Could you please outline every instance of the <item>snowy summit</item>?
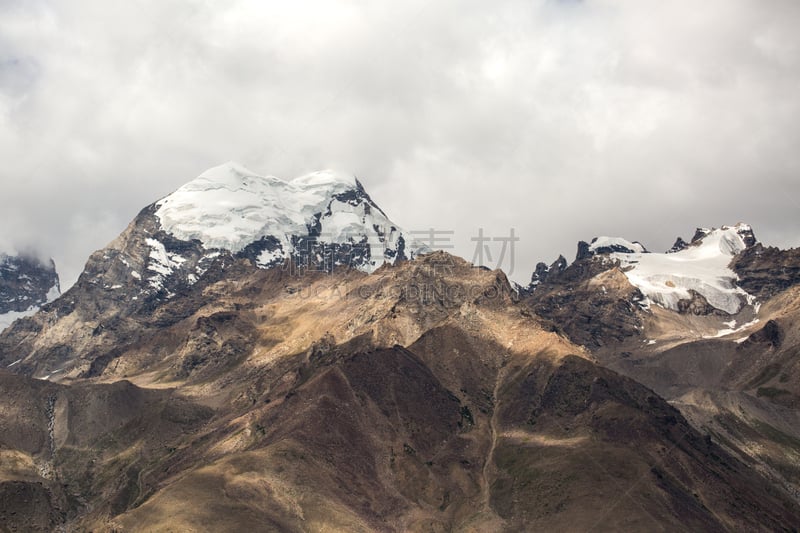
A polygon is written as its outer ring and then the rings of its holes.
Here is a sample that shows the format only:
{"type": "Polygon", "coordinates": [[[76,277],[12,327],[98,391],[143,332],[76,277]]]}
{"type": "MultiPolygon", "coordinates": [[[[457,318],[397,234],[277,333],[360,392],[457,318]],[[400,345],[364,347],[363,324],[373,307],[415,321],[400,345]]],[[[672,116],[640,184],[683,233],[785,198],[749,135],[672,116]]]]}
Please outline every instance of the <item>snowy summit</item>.
{"type": "Polygon", "coordinates": [[[730,314],[735,314],[747,303],[752,303],[753,297],[736,285],[737,275],[729,266],[734,256],[745,249],[755,241],[750,225],[738,224],[734,226],[723,226],[718,229],[699,229],[693,241],[684,248],[672,253],[644,253],[640,251],[629,253],[612,252],[609,257],[619,261],[620,267],[633,285],[639,288],[650,301],[669,309],[677,310],[679,301],[691,298],[690,290],[700,294],[714,307],[730,314]]]}
{"type": "Polygon", "coordinates": [[[315,243],[369,247],[369,260],[356,266],[363,270],[372,271],[385,262],[392,263],[398,258],[425,251],[423,246],[414,245],[371,199],[354,176],[329,170],[320,171],[287,181],[271,176],[261,176],[236,163],[231,162],[208,170],[156,204],[155,214],[165,232],[183,241],[200,241],[206,250],[227,250],[235,254],[260,241],[270,241],[257,260],[263,267],[281,262],[292,254],[305,252],[297,247],[307,246],[310,238],[315,243]]]}

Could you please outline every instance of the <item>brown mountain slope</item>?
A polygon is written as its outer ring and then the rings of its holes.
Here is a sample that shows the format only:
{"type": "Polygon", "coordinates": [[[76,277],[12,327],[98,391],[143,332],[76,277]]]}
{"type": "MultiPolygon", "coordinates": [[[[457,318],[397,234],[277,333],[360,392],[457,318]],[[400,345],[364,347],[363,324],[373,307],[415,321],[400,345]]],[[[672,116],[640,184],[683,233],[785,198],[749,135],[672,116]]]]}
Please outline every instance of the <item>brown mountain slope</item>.
{"type": "Polygon", "coordinates": [[[643,332],[643,313],[638,304],[643,298],[642,293],[630,284],[624,274],[616,267],[610,267],[597,258],[592,257],[573,263],[552,280],[539,286],[534,292],[522,297],[533,312],[552,321],[555,326],[577,344],[594,350],[632,338],[637,339],[643,332]]]}
{"type": "Polygon", "coordinates": [[[759,321],[746,329],[719,339],[689,340],[656,345],[620,356],[610,352],[598,355],[607,365],[651,387],[673,403],[701,430],[709,433],[730,451],[787,489],[800,501],[800,287],[794,286],[776,295],[764,304],[759,312],[759,321]]]}
{"type": "MultiPolygon", "coordinates": [[[[539,264],[527,290],[523,291],[523,299],[534,312],[549,319],[575,343],[585,346],[600,363],[653,389],[682,411],[697,429],[710,435],[726,449],[793,495],[800,506],[800,319],[800,251],[766,247],[756,242],[751,230],[742,235],[745,247],[730,257],[731,282],[751,295],[735,315],[714,308],[699,294],[689,291],[693,298],[679,301],[673,311],[653,303],[641,305],[643,295],[630,283],[625,273],[640,260],[635,258],[625,265],[605,252],[591,253],[586,243],[580,244],[576,261],[569,265],[562,257],[550,266],[539,264]]],[[[682,261],[674,261],[662,273],[663,279],[651,278],[656,285],[681,273],[682,261]]],[[[690,244],[679,239],[671,252],[688,249],[700,242],[709,231],[700,230],[690,244]]]]}
{"type": "MultiPolygon", "coordinates": [[[[573,355],[555,360],[551,354],[513,354],[452,329],[432,332],[409,350],[398,347],[339,357],[310,371],[307,379],[276,399],[270,390],[250,408],[219,409],[211,419],[203,408],[181,409],[182,418],[164,408],[165,391],[143,391],[129,385],[95,385],[102,393],[82,389],[80,396],[95,396],[92,407],[66,403],[92,417],[69,421],[72,431],[96,427],[96,434],[64,439],[56,428],[55,480],[72,482],[65,488],[66,512],[83,514],[68,524],[75,529],[230,531],[246,529],[290,531],[406,531],[559,529],[568,531],[607,530],[780,530],[798,520],[788,503],[745,467],[695,432],[673,408],[639,385],[573,355]],[[496,378],[492,392],[477,382],[451,392],[428,366],[425,359],[442,359],[443,353],[431,347],[458,349],[468,357],[503,354],[499,367],[485,374],[496,378]],[[78,497],[86,498],[86,508],[70,507],[78,497]],[[122,412],[118,420],[102,416],[110,410],[122,412]],[[128,418],[120,404],[134,408],[128,418]]],[[[62,427],[64,414],[57,400],[54,427],[62,427]]],[[[38,429],[46,435],[48,426],[43,418],[38,429]]],[[[447,379],[464,379],[455,371],[447,379]]]]}
{"type": "Polygon", "coordinates": [[[190,290],[160,303],[148,313],[134,311],[114,321],[113,305],[103,309],[104,327],[91,322],[89,307],[76,292],[72,294],[80,321],[54,306],[2,335],[2,356],[24,372],[61,379],[60,385],[5,373],[0,381],[3,435],[29,435],[0,440],[3,457],[15,458],[4,471],[2,510],[10,513],[23,499],[34,503],[24,514],[28,523],[66,524],[68,530],[240,531],[355,531],[684,530],[790,530],[800,522],[800,514],[787,497],[689,426],[680,414],[651,391],[590,361],[582,350],[549,330],[520,305],[502,274],[480,269],[442,253],[367,275],[352,271],[296,277],[280,270],[260,271],[243,262],[221,266],[190,290]]]}
{"type": "Polygon", "coordinates": [[[67,523],[89,510],[100,515],[116,514],[134,503],[140,495],[138,477],[158,460],[162,460],[168,443],[179,442],[184,434],[194,431],[212,416],[210,409],[192,404],[176,396],[173,391],[141,389],[123,381],[112,384],[77,384],[67,387],[0,371],[0,522],[2,531],[48,531],[60,524],[67,523]]]}

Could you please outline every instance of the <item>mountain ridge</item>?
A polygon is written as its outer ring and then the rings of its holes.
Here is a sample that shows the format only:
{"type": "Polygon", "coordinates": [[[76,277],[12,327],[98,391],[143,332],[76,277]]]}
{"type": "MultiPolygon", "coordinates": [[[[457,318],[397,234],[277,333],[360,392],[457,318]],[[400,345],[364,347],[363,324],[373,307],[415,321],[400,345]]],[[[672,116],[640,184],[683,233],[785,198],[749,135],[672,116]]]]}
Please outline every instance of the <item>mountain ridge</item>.
{"type": "Polygon", "coordinates": [[[800,520],[800,481],[790,455],[799,451],[791,425],[775,422],[800,406],[797,324],[800,320],[793,252],[772,251],[750,240],[744,225],[699,231],[670,254],[651,254],[640,243],[606,238],[583,244],[575,261],[536,268],[529,289],[517,288],[502,271],[479,267],[450,254],[387,242],[368,217],[385,216],[355,178],[321,172],[291,182],[258,176],[228,163],[145,208],[109,246],[92,254],[76,285],[0,335],[0,517],[14,526],[87,530],[210,530],[270,528],[291,531],[514,531],[534,529],[671,530],[791,530],[800,520]],[[659,265],[711,261],[714,275],[745,282],[759,296],[732,316],[690,286],[674,306],[660,304],[631,278],[649,259],[658,257],[659,265]],[[375,238],[380,255],[352,246],[375,238]],[[365,231],[351,240],[349,227],[365,231]]]}

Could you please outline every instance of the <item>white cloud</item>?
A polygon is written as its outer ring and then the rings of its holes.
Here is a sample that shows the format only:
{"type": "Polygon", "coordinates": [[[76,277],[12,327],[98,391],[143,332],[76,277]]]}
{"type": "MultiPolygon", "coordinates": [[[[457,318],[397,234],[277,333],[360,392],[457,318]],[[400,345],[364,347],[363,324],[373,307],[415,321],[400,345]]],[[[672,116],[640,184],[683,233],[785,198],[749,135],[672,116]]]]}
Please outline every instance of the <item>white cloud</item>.
{"type": "Polygon", "coordinates": [[[0,2],[0,145],[3,223],[0,243],[34,244],[53,253],[70,283],[90,252],[111,240],[141,208],[214,164],[235,158],[257,171],[289,177],[328,166],[356,172],[388,215],[409,228],[457,229],[458,253],[472,258],[471,237],[479,226],[500,237],[513,225],[522,239],[515,276],[523,279],[536,260],[574,254],[574,241],[598,234],[621,234],[656,249],[667,247],[678,232],[688,237],[694,226],[750,221],[763,241],[798,246],[797,223],[800,219],[800,90],[800,4],[791,0],[728,0],[659,2],[647,0],[523,1],[362,2],[348,1],[265,2],[249,0],[222,3],[166,0],[122,3],[41,0],[30,2],[0,2]]]}

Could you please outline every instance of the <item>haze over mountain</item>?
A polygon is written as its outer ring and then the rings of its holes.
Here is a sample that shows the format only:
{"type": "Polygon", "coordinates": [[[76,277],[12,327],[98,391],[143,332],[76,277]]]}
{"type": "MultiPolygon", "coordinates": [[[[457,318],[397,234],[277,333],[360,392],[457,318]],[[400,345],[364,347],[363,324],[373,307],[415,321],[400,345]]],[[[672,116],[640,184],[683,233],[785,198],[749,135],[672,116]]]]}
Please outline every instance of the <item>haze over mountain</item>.
{"type": "Polygon", "coordinates": [[[640,243],[610,236],[579,243],[575,260],[537,266],[529,287],[516,286],[504,274],[419,245],[384,213],[356,178],[326,171],[287,181],[258,175],[230,163],[212,169],[144,209],[114,241],[91,255],[77,283],[34,315],[17,321],[0,335],[0,518],[9,530],[348,531],[491,531],[548,530],[791,531],[800,521],[800,273],[800,251],[763,247],[747,224],[699,230],[689,242],[680,239],[668,254],[651,253],[640,243]]]}

